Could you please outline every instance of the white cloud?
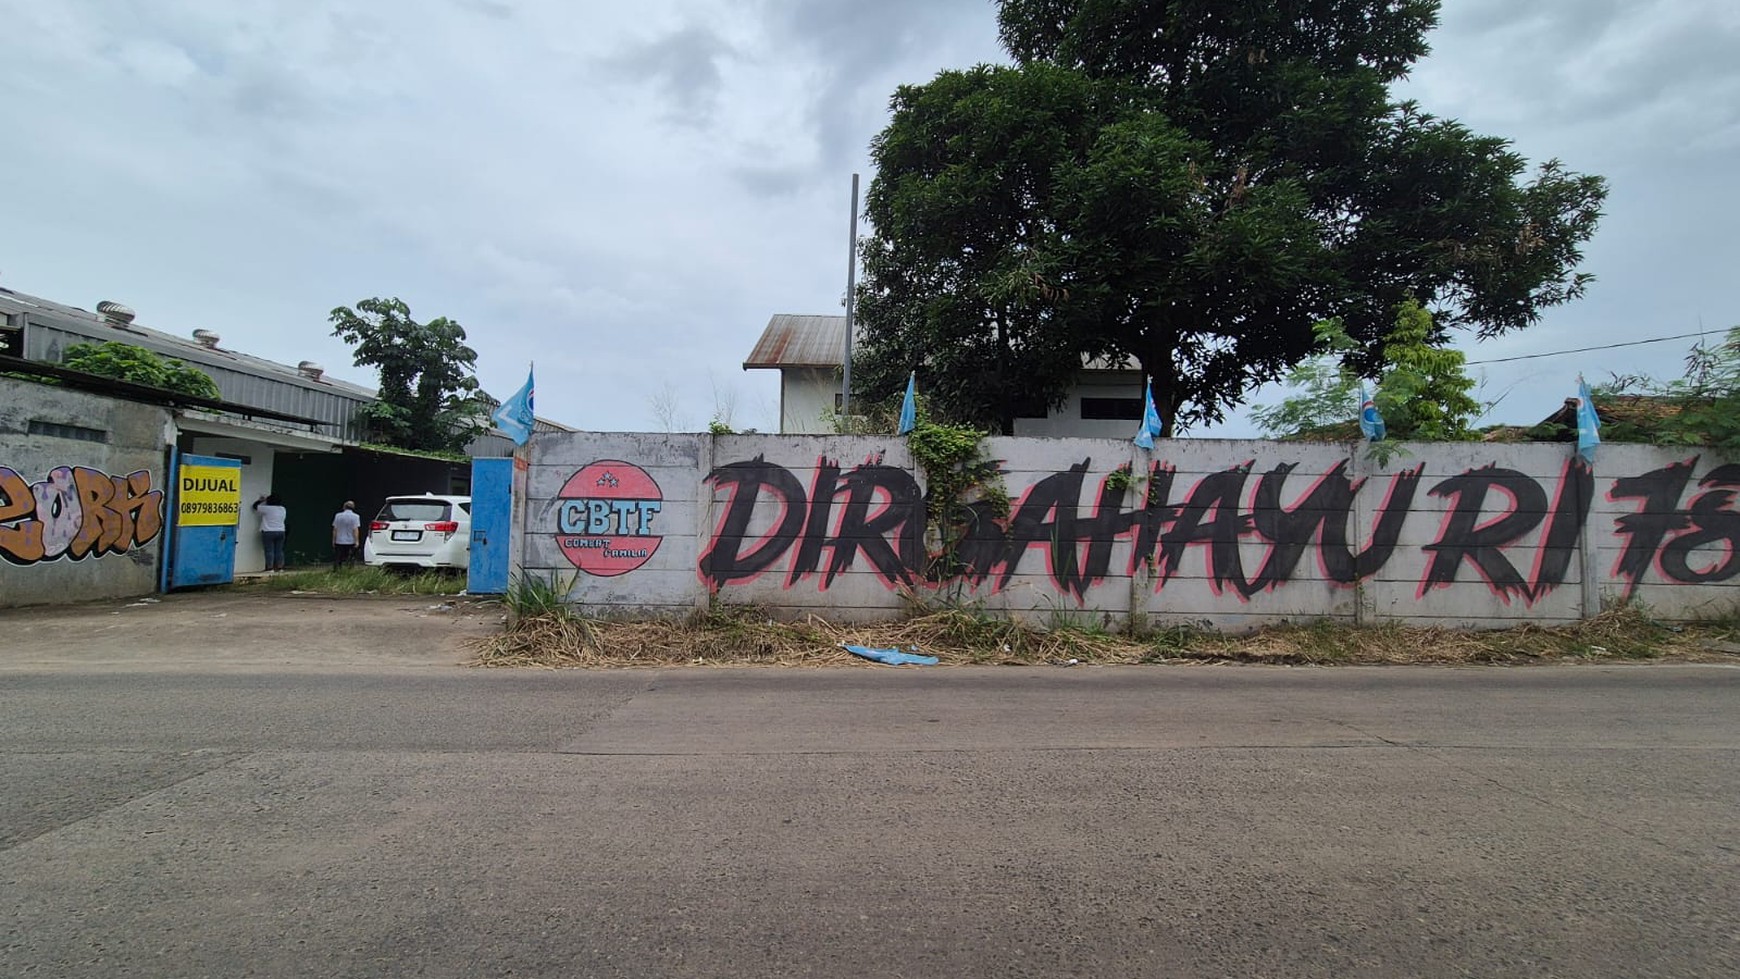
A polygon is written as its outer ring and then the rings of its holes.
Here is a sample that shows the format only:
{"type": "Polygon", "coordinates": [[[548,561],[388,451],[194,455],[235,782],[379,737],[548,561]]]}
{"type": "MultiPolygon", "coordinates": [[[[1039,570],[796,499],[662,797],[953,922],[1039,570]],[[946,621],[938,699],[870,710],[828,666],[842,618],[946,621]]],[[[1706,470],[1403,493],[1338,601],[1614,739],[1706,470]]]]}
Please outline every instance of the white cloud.
{"type": "MultiPolygon", "coordinates": [[[[89,307],[100,297],[127,300],[148,324],[179,332],[212,327],[236,347],[281,360],[318,359],[338,375],[367,380],[326,326],[327,310],[374,294],[401,295],[420,316],[450,315],[468,327],[486,388],[508,392],[537,359],[542,413],[587,428],[651,426],[648,395],[667,380],[681,392],[691,421],[711,415],[714,383],[739,390],[739,424],[772,424],[774,378],[737,367],[771,312],[836,312],[843,291],[849,173],[868,173],[867,149],[897,84],[924,82],[942,69],[998,59],[993,5],[982,0],[851,2],[844,0],[663,0],[631,5],[577,5],[556,0],[451,0],[447,2],[0,0],[0,19],[20,38],[0,65],[0,175],[11,234],[0,254],[5,286],[89,307]]],[[[1682,326],[1700,313],[1720,325],[1740,320],[1722,286],[1739,255],[1731,240],[1737,209],[1726,183],[1740,135],[1735,9],[1721,0],[1567,0],[1538,4],[1459,0],[1408,90],[1430,109],[1515,140],[1524,153],[1611,175],[1615,194],[1588,263],[1602,278],[1586,301],[1491,349],[1524,352],[1682,326]]],[[[1530,361],[1549,372],[1571,362],[1530,361]]]]}

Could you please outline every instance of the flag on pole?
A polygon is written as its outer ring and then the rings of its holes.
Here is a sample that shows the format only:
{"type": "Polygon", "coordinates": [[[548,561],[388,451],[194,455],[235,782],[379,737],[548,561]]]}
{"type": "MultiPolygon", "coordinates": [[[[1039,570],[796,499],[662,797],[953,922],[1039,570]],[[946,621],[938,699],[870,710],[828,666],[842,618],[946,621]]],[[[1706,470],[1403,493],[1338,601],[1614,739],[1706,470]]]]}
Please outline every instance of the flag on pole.
{"type": "Polygon", "coordinates": [[[1379,441],[1384,439],[1386,434],[1386,426],[1382,417],[1378,410],[1373,396],[1367,394],[1366,384],[1362,381],[1360,385],[1361,404],[1359,418],[1361,432],[1368,441],[1379,441]]]}
{"type": "Polygon", "coordinates": [[[1143,417],[1138,431],[1133,441],[1138,447],[1151,450],[1153,446],[1153,438],[1162,434],[1163,426],[1153,400],[1150,379],[1145,386],[1145,397],[1143,417]]]}
{"type": "Polygon", "coordinates": [[[916,371],[909,375],[909,381],[904,398],[899,420],[898,435],[906,435],[914,429],[916,424],[916,395],[915,391],[916,371]]]}
{"type": "Polygon", "coordinates": [[[519,391],[500,405],[491,416],[497,427],[509,436],[517,446],[522,446],[529,440],[534,424],[534,384],[532,367],[528,367],[528,379],[519,391]]]}
{"type": "Polygon", "coordinates": [[[1583,377],[1579,375],[1579,394],[1577,412],[1577,453],[1588,465],[1593,466],[1597,447],[1601,441],[1599,435],[1600,421],[1594,405],[1591,393],[1583,377]]]}

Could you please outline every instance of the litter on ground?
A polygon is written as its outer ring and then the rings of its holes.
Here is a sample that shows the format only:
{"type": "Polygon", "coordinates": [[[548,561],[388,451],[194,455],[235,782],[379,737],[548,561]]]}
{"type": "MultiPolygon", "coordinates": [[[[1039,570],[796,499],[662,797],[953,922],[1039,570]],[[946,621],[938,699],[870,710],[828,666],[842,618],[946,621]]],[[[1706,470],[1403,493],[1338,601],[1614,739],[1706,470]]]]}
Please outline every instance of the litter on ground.
{"type": "Polygon", "coordinates": [[[882,649],[842,643],[842,648],[859,657],[888,665],[937,665],[938,657],[921,655],[915,652],[904,652],[897,649],[882,649]]]}

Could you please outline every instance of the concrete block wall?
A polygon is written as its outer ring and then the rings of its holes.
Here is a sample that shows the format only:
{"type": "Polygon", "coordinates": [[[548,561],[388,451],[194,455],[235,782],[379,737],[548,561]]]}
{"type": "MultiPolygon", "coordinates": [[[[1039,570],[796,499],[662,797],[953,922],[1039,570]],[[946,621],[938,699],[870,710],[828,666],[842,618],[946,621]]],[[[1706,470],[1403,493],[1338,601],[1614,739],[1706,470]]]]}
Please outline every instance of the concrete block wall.
{"type": "Polygon", "coordinates": [[[110,598],[149,594],[155,590],[166,519],[164,504],[166,452],[172,434],[167,410],[27,381],[0,378],[0,523],[0,607],[110,598]]]}
{"type": "Polygon", "coordinates": [[[534,436],[517,553],[525,571],[559,577],[574,603],[592,610],[680,614],[717,601],[854,622],[897,617],[917,601],[966,600],[1042,623],[1062,617],[1200,624],[1234,631],[1288,619],[1488,627],[1576,621],[1623,597],[1644,601],[1660,618],[1683,620],[1731,613],[1740,597],[1740,515],[1732,507],[1740,467],[1694,449],[1604,445],[1592,472],[1563,444],[1400,444],[1386,465],[1371,459],[1364,446],[1178,439],[1144,452],[1122,439],[997,438],[985,441],[1012,502],[1007,519],[992,519],[982,503],[952,574],[941,570],[936,537],[925,521],[925,480],[898,437],[572,433],[534,436]]]}
{"type": "Polygon", "coordinates": [[[603,435],[588,433],[553,433],[533,436],[525,504],[514,509],[525,518],[514,551],[527,572],[551,575],[569,585],[574,601],[599,610],[631,609],[659,613],[684,613],[706,605],[707,595],[695,571],[705,529],[704,479],[712,463],[713,440],[707,435],[603,435]],[[617,552],[643,552],[643,557],[618,557],[617,552]]]}

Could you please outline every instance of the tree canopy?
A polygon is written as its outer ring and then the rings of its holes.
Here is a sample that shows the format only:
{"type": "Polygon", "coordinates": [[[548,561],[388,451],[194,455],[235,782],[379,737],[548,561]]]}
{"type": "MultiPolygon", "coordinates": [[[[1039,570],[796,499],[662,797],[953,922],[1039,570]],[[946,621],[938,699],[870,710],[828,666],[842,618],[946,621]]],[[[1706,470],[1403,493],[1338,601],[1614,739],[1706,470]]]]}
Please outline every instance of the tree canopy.
{"type": "Polygon", "coordinates": [[[1016,417],[1062,400],[1084,360],[1135,361],[1150,377],[1167,428],[1220,419],[1255,386],[1277,378],[1318,349],[1313,325],[1333,317],[1356,343],[1347,356],[1358,372],[1376,372],[1397,307],[1414,299],[1432,312],[1432,343],[1461,328],[1486,337],[1529,326],[1545,309],[1581,296],[1590,278],[1575,270],[1606,194],[1605,182],[1550,161],[1533,169],[1507,143],[1392,98],[1390,89],[1426,51],[1437,0],[1165,0],[1001,0],[999,34],[1015,65],[944,71],[927,84],[897,89],[890,123],[871,144],[877,173],[867,197],[862,347],[854,377],[865,396],[885,396],[916,367],[940,414],[1009,432],[1016,417]]]}
{"type": "MultiPolygon", "coordinates": [[[[1395,320],[1381,346],[1381,359],[1371,394],[1391,440],[1454,441],[1473,437],[1472,423],[1487,407],[1472,395],[1478,383],[1467,373],[1465,354],[1455,349],[1431,344],[1432,318],[1417,302],[1407,301],[1396,310],[1395,320]]],[[[1251,416],[1266,436],[1280,438],[1357,437],[1361,404],[1361,376],[1344,362],[1347,354],[1359,348],[1337,320],[1328,320],[1314,327],[1322,353],[1297,364],[1285,378],[1294,393],[1276,406],[1254,406],[1251,416]]]]}
{"type": "Polygon", "coordinates": [[[220,390],[210,375],[177,359],[161,356],[146,348],[108,340],[100,344],[80,343],[67,347],[62,364],[70,369],[214,400],[221,398],[220,390]]]}
{"type": "Polygon", "coordinates": [[[461,450],[486,424],[487,404],[478,397],[478,384],[474,376],[477,353],[465,344],[466,334],[460,324],[443,317],[422,324],[414,320],[407,305],[399,299],[372,298],[358,302],[354,309],[340,306],[332,311],[333,334],[354,346],[354,364],[377,367],[380,380],[378,401],[361,409],[372,440],[401,448],[424,451],[453,452],[461,450]]]}

